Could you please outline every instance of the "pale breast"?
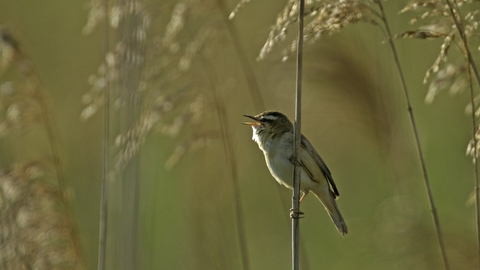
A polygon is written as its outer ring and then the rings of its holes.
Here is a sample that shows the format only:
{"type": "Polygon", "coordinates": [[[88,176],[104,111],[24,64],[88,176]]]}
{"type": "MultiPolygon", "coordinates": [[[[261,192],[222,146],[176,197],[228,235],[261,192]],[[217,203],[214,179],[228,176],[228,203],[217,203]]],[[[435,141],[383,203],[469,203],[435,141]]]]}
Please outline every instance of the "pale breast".
{"type": "MultiPolygon", "coordinates": [[[[289,133],[284,133],[281,140],[284,143],[269,146],[264,153],[267,165],[273,177],[281,184],[293,190],[293,170],[294,168],[292,162],[290,160],[293,154],[293,136],[289,133]]],[[[316,183],[311,180],[307,172],[302,168],[301,175],[301,190],[304,192],[308,192],[316,183]]],[[[319,168],[315,168],[319,170],[319,168]]]]}
{"type": "Polygon", "coordinates": [[[270,172],[275,179],[281,184],[290,188],[292,188],[293,164],[287,159],[282,156],[278,155],[273,156],[269,156],[265,153],[266,162],[270,172]]]}

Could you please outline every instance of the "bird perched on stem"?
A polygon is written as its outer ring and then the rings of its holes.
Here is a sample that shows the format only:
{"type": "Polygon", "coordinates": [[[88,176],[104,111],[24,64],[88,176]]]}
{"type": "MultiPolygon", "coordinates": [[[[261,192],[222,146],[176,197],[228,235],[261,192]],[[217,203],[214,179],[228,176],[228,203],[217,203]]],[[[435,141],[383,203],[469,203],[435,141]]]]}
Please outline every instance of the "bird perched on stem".
{"type": "MultiPolygon", "coordinates": [[[[244,122],[243,124],[250,125],[253,130],[253,135],[252,139],[258,144],[259,148],[263,151],[267,165],[272,176],[281,184],[293,190],[293,169],[294,171],[293,148],[294,139],[293,130],[293,125],[285,115],[277,111],[266,111],[255,116],[243,115],[253,120],[253,122],[244,122]]],[[[340,234],[345,236],[348,232],[346,224],[335,201],[339,194],[328,167],[309,141],[302,134],[301,141],[301,148],[298,159],[301,170],[300,190],[303,194],[300,200],[300,203],[311,190],[324,206],[340,234]]]]}

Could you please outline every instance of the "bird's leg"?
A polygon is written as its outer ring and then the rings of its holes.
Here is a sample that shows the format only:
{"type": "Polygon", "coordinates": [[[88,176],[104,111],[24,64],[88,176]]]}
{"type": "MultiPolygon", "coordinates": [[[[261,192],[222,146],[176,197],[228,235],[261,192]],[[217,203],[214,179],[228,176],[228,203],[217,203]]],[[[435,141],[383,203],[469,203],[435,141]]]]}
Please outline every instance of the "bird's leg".
{"type": "MultiPolygon", "coordinates": [[[[303,217],[304,213],[300,211],[295,212],[293,208],[291,208],[290,211],[290,217],[294,219],[304,218],[303,217]]],[[[299,205],[301,203],[308,193],[308,192],[304,193],[303,193],[299,201],[299,205]]]]}
{"type": "Polygon", "coordinates": [[[307,191],[305,194],[304,192],[299,201],[299,203],[301,203],[308,193],[307,191]]]}
{"type": "MultiPolygon", "coordinates": [[[[294,211],[294,210],[292,207],[290,210],[290,216],[292,219],[296,219],[303,218],[303,215],[304,213],[300,211],[294,211]]],[[[289,159],[291,163],[300,167],[302,167],[302,163],[299,161],[293,156],[292,155],[289,159]]],[[[300,204],[308,192],[307,193],[303,193],[299,201],[299,205],[300,204]]]]}

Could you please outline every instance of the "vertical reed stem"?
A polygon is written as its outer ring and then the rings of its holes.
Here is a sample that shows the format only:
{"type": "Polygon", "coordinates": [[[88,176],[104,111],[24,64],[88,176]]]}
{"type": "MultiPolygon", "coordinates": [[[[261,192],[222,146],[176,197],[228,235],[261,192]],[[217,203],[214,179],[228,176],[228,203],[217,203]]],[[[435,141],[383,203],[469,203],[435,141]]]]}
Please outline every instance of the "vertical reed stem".
{"type": "Polygon", "coordinates": [[[475,105],[475,98],[473,84],[472,80],[473,80],[471,72],[471,68],[469,65],[467,69],[468,73],[469,83],[470,97],[471,107],[472,105],[471,117],[472,131],[474,147],[473,163],[474,167],[475,191],[476,213],[477,229],[477,254],[478,266],[480,270],[480,223],[479,206],[478,193],[479,185],[477,157],[478,141],[476,137],[476,128],[475,105]]]}
{"type": "Polygon", "coordinates": [[[235,157],[236,157],[233,145],[233,141],[228,124],[227,112],[221,100],[221,96],[218,92],[219,87],[218,79],[213,64],[205,57],[199,54],[199,57],[205,67],[213,97],[216,111],[219,120],[222,136],[222,141],[225,154],[225,159],[231,178],[233,187],[235,218],[237,229],[237,235],[240,247],[240,254],[242,262],[242,270],[250,270],[250,263],[248,255],[247,243],[245,229],[245,223],[243,215],[243,211],[241,201],[240,187],[239,183],[235,157]]]}
{"type": "MultiPolygon", "coordinates": [[[[253,72],[244,49],[243,48],[240,41],[241,39],[231,19],[225,14],[228,14],[227,9],[224,2],[226,0],[216,0],[221,12],[226,16],[221,16],[224,18],[224,22],[230,37],[231,38],[236,52],[249,87],[249,92],[252,103],[255,111],[260,112],[265,110],[265,104],[256,78],[253,72]]],[[[300,251],[303,262],[302,269],[306,270],[310,269],[307,251],[301,243],[300,245],[301,251],[300,251]]],[[[275,185],[278,193],[282,209],[287,209],[288,205],[287,201],[282,199],[282,192],[283,186],[279,185],[275,185]]]]}
{"type": "Polygon", "coordinates": [[[292,218],[292,254],[293,270],[300,270],[299,233],[299,220],[298,216],[300,211],[300,206],[299,202],[300,196],[300,175],[301,170],[298,158],[301,147],[301,105],[302,83],[303,50],[303,40],[304,10],[305,0],[299,0],[298,27],[297,59],[296,74],[296,89],[295,112],[294,135],[293,157],[296,162],[294,164],[294,171],[293,180],[294,188],[292,202],[293,213],[292,218]]]}
{"type": "Polygon", "coordinates": [[[224,24],[231,39],[235,50],[237,55],[240,62],[241,67],[247,82],[249,91],[254,107],[258,111],[263,111],[265,107],[263,99],[260,91],[259,86],[251,67],[246,54],[241,44],[241,39],[232,21],[228,18],[228,14],[227,9],[225,5],[225,0],[217,0],[217,4],[221,12],[223,13],[222,16],[224,24]]]}
{"type": "Polygon", "coordinates": [[[402,86],[405,100],[410,121],[416,146],[417,152],[421,167],[425,187],[429,204],[438,241],[443,261],[444,267],[446,270],[450,269],[443,238],[443,234],[442,234],[439,220],[432,193],[430,183],[422,150],[415,120],[404,76],[400,64],[395,45],[393,42],[391,32],[381,0],[375,0],[381,12],[382,19],[387,33],[387,39],[393,55],[402,86]]]}
{"type": "Polygon", "coordinates": [[[480,193],[477,158],[477,140],[475,132],[476,128],[475,117],[475,99],[473,90],[473,86],[471,82],[471,68],[473,71],[478,84],[480,85],[480,76],[475,62],[469,49],[463,25],[459,20],[456,15],[456,10],[459,15],[458,11],[450,0],[446,0],[447,6],[448,5],[450,14],[453,20],[457,30],[462,40],[463,45],[468,67],[469,76],[470,82],[470,92],[472,111],[472,121],[474,149],[473,161],[474,165],[475,189],[476,214],[477,236],[477,251],[478,269],[480,269],[480,193]]]}
{"type": "Polygon", "coordinates": [[[103,169],[100,204],[99,237],[99,243],[97,269],[100,270],[106,270],[106,245],[107,221],[108,185],[109,157],[109,131],[110,123],[109,114],[110,110],[109,97],[109,91],[108,76],[109,76],[107,59],[106,58],[108,50],[108,7],[107,0],[103,0],[105,14],[104,27],[104,56],[105,76],[104,99],[104,127],[103,150],[103,169]]]}

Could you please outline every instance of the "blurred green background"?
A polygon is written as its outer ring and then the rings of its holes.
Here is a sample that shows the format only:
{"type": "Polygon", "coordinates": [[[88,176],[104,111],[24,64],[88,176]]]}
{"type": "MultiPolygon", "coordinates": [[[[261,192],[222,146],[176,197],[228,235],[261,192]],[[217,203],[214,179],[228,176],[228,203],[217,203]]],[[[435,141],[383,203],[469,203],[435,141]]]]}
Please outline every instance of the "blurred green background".
{"type": "MultiPolygon", "coordinates": [[[[181,74],[188,92],[186,100],[198,92],[205,100],[198,121],[186,124],[175,136],[162,135],[161,126],[173,121],[185,106],[178,102],[147,135],[135,158],[136,190],[123,183],[132,179],[127,174],[110,179],[107,245],[107,269],[242,269],[232,182],[220,134],[220,120],[215,109],[219,99],[226,116],[237,173],[250,269],[290,269],[291,236],[288,215],[291,192],[278,186],[267,170],[262,153],[251,139],[251,129],[241,124],[244,114],[257,114],[231,38],[227,33],[217,1],[189,1],[194,3],[178,40],[181,54],[204,24],[216,24],[215,41],[207,41],[193,58],[190,70],[181,74]],[[166,169],[165,163],[179,145],[201,131],[217,134],[205,147],[187,152],[172,169],[166,169]],[[218,87],[212,92],[205,62],[214,67],[218,87]],[[133,192],[133,201],[124,200],[133,192]],[[131,224],[130,231],[125,229],[124,224],[131,224]]],[[[349,236],[339,236],[320,203],[311,195],[301,205],[306,217],[301,220],[302,254],[302,269],[442,269],[441,260],[400,84],[389,49],[380,31],[371,25],[357,24],[344,29],[340,34],[306,45],[303,106],[303,131],[329,165],[341,195],[337,202],[349,227],[349,236]]],[[[103,61],[105,33],[101,22],[89,35],[82,34],[90,7],[87,1],[48,1],[3,1],[0,5],[0,22],[18,41],[35,66],[53,105],[53,112],[63,152],[68,186],[74,193],[73,204],[88,269],[96,269],[98,250],[100,194],[103,167],[104,108],[87,121],[81,121],[80,115],[85,106],[81,99],[90,89],[88,79],[103,61]]],[[[424,103],[428,85],[421,84],[425,73],[436,58],[441,42],[436,40],[397,40],[400,59],[408,85],[428,170],[452,269],[472,269],[476,264],[475,207],[466,203],[474,187],[472,161],[464,153],[472,135],[471,122],[464,110],[470,99],[467,92],[454,96],[442,94],[430,105],[424,103]]],[[[277,15],[284,6],[283,2],[251,1],[233,20],[242,46],[260,87],[266,109],[280,110],[293,119],[294,110],[295,62],[293,55],[285,62],[281,62],[281,51],[290,41],[280,43],[267,59],[259,62],[255,60],[277,15]]],[[[176,1],[144,1],[145,9],[151,20],[147,41],[164,37],[176,1]]],[[[137,120],[127,121],[129,108],[115,106],[119,91],[112,93],[110,141],[111,152],[109,157],[112,171],[120,149],[114,145],[115,138],[137,120]]],[[[15,143],[15,138],[3,139],[0,164],[4,169],[22,158],[20,152],[36,148],[38,137],[15,143]]],[[[397,13],[408,1],[385,1],[393,33],[412,29],[408,22],[412,15],[397,13]]],[[[154,91],[160,93],[169,86],[155,81],[141,94],[134,117],[149,109],[149,99],[154,91]]],[[[111,50],[121,36],[122,29],[110,29],[109,42],[111,50]]],[[[147,54],[175,54],[164,48],[146,45],[147,54]]],[[[224,3],[231,11],[238,2],[229,0],[224,3]]],[[[142,69],[154,68],[155,63],[147,63],[142,69]]],[[[292,27],[290,38],[297,32],[292,27]]]]}

